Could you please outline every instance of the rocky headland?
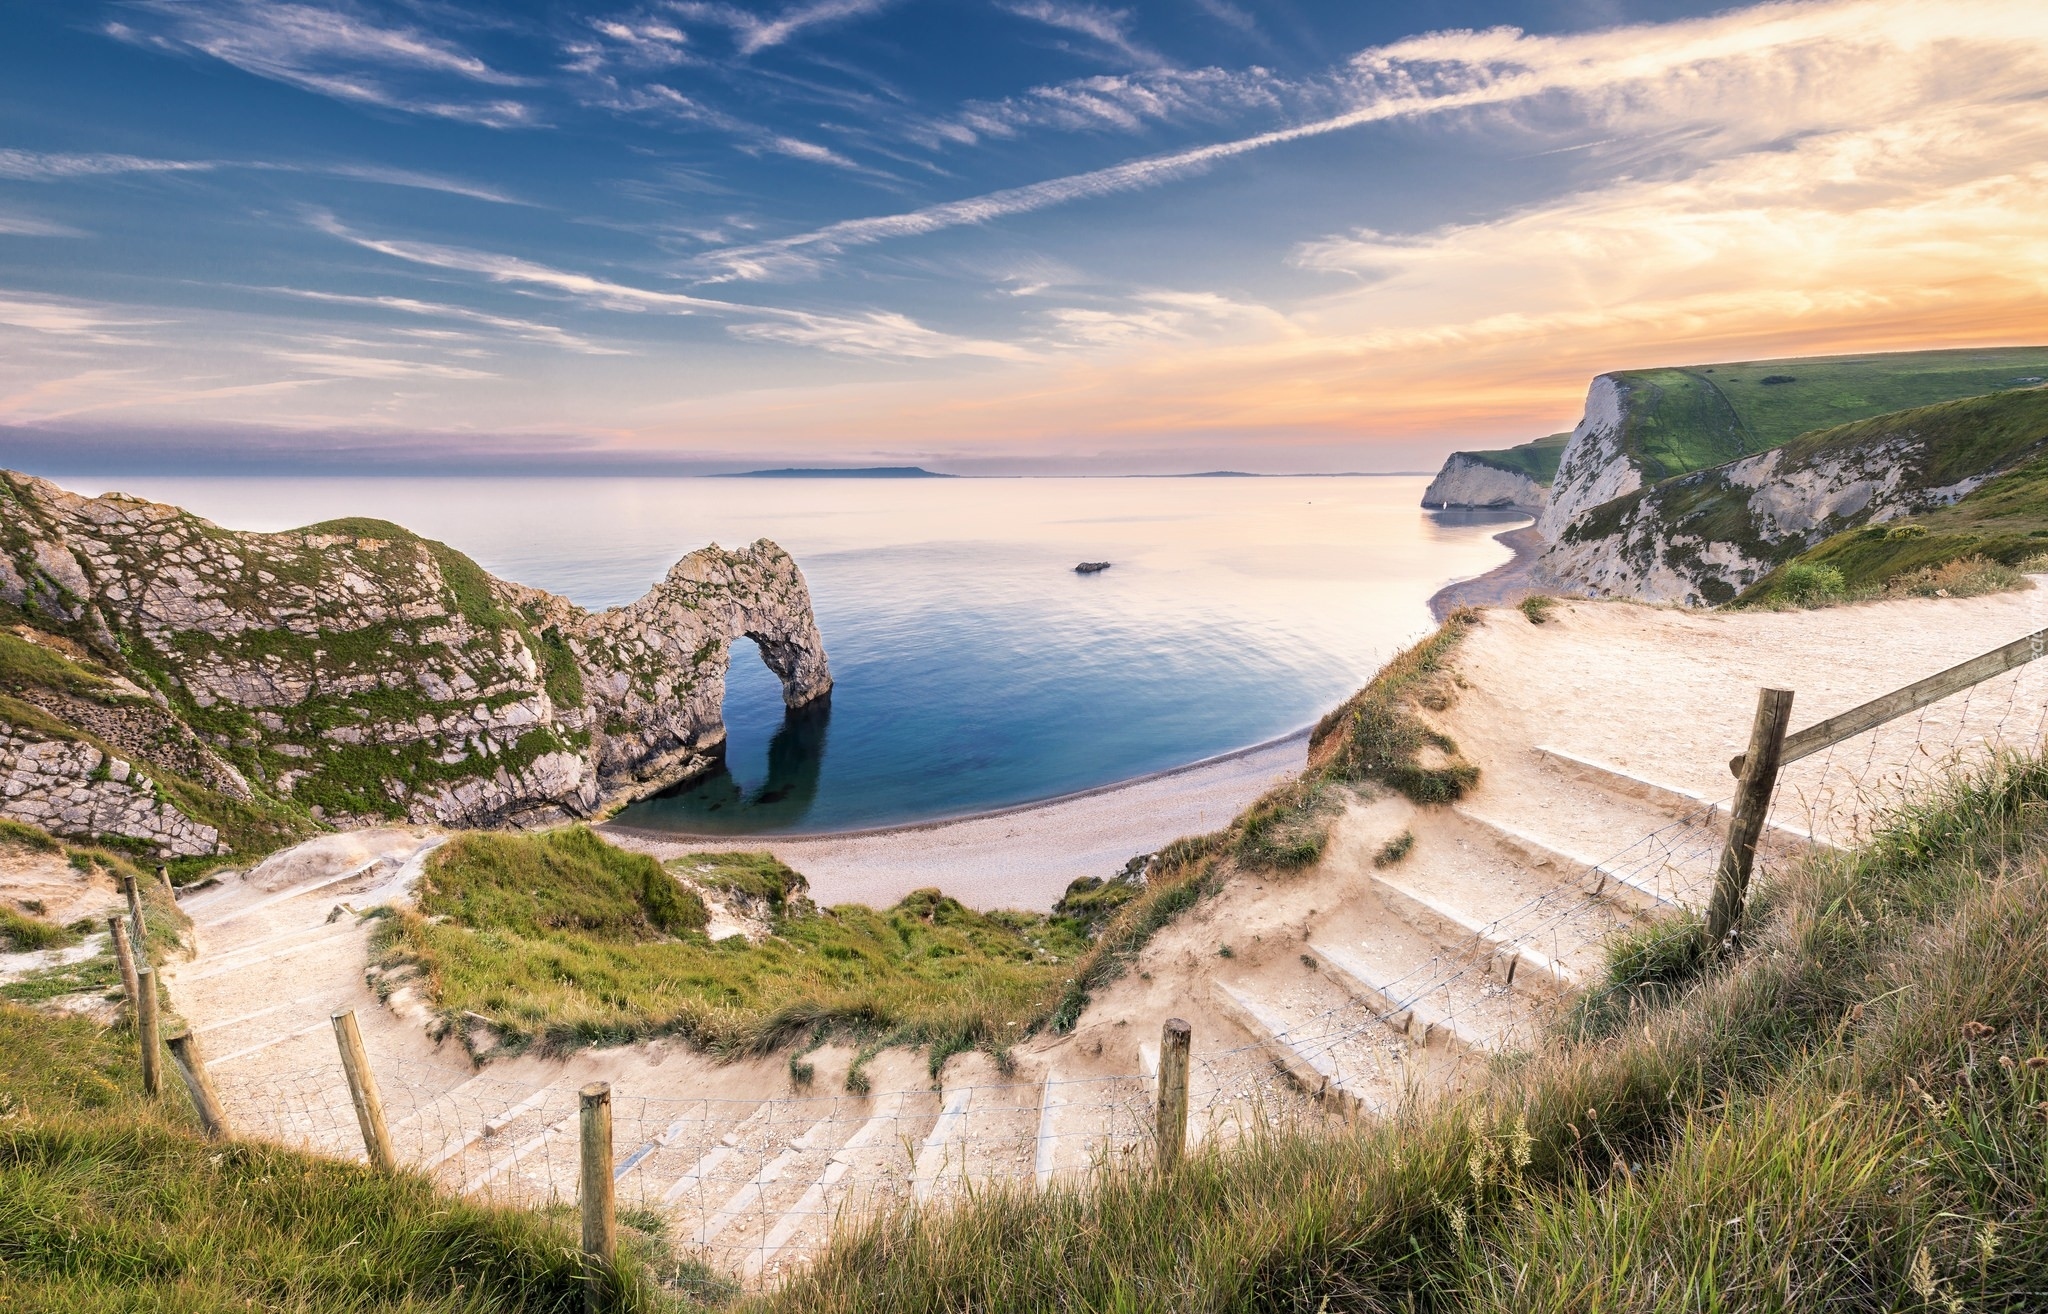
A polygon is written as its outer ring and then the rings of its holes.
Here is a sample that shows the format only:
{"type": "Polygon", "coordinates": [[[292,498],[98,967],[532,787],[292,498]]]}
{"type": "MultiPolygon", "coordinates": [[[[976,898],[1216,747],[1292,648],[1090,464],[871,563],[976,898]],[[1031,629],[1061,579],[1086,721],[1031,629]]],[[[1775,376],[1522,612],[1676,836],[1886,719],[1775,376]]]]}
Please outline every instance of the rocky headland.
{"type": "Polygon", "coordinates": [[[1522,510],[1533,514],[1540,513],[1548,502],[1549,488],[1526,472],[1493,462],[1485,452],[1453,452],[1425,491],[1421,505],[1427,509],[1522,510]]]}
{"type": "Polygon", "coordinates": [[[1550,478],[1537,483],[1549,439],[1498,452],[1453,453],[1424,496],[1423,506],[1513,506],[1537,517],[1515,560],[1488,577],[1452,586],[1434,600],[1438,607],[1535,591],[1706,606],[1731,602],[1810,550],[1842,555],[1845,534],[1876,533],[1974,501],[1964,513],[1903,532],[1936,535],[1913,552],[1893,550],[1864,572],[1873,577],[1977,555],[2012,565],[2039,553],[2033,510],[2048,503],[2030,495],[2023,506],[1988,506],[2034,484],[2033,465],[2048,449],[2048,393],[2038,386],[2040,347],[1979,352],[1934,352],[1851,360],[1824,358],[1616,372],[1592,380],[1580,421],[1556,450],[1550,478]]]}
{"type": "Polygon", "coordinates": [[[200,856],[231,848],[235,837],[391,819],[454,826],[534,825],[597,814],[710,769],[725,739],[720,707],[732,640],[752,637],[794,707],[827,695],[832,681],[804,579],[792,558],[772,542],[688,553],[639,601],[600,612],[489,575],[462,553],[383,521],[348,519],[270,535],[226,530],[177,508],[119,494],[87,499],[33,476],[0,472],[0,813],[70,837],[120,841],[167,856],[200,856]]]}

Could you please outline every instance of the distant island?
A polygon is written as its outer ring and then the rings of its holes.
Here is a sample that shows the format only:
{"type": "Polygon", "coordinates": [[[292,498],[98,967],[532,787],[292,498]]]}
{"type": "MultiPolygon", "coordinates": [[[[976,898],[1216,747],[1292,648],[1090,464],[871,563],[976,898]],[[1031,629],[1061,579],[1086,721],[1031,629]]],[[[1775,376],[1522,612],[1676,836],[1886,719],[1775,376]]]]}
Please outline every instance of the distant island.
{"type": "Polygon", "coordinates": [[[934,472],[916,466],[848,467],[790,467],[736,472],[714,477],[749,478],[853,478],[876,479],[953,478],[957,476],[934,472]]]}

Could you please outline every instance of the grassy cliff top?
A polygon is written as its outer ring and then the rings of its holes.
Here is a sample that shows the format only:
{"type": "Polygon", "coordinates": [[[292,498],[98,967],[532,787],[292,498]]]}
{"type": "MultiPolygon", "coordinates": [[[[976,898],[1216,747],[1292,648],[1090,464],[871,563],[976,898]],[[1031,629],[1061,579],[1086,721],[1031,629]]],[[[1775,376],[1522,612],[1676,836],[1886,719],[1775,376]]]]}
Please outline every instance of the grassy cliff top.
{"type": "Polygon", "coordinates": [[[1892,412],[2048,382],[2048,347],[2015,347],[1768,360],[1615,372],[1614,377],[1630,390],[1623,442],[1643,460],[1646,477],[1654,481],[1717,465],[1781,445],[1802,434],[1892,412]]]}
{"type": "Polygon", "coordinates": [[[1551,435],[1509,448],[1455,452],[1452,457],[1465,457],[1496,468],[1522,474],[1547,487],[1554,479],[1564,447],[1571,435],[1568,431],[1551,435]]]}

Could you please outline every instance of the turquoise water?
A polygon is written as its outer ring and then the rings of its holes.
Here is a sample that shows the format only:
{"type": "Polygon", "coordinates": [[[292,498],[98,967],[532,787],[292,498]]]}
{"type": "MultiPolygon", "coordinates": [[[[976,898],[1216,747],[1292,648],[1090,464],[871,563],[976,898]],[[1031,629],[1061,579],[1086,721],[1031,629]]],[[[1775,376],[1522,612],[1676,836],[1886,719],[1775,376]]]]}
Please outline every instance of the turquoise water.
{"type": "Polygon", "coordinates": [[[136,478],[95,483],[179,504],[233,528],[280,529],[346,514],[385,517],[465,550],[492,572],[602,608],[638,597],[680,555],[711,540],[734,546],[769,536],[790,550],[807,576],[836,683],[829,705],[786,715],[777,683],[745,641],[736,644],[726,700],[726,765],[692,788],[630,807],[619,819],[635,826],[714,833],[852,829],[955,815],[1041,799],[1166,769],[1299,730],[1365,681],[1388,655],[1428,630],[1427,598],[1444,583],[1483,572],[1508,556],[1490,537],[1519,517],[1422,512],[1423,478],[865,480],[136,478]],[[1097,576],[1072,572],[1083,559],[1115,563],[1097,576]]]}

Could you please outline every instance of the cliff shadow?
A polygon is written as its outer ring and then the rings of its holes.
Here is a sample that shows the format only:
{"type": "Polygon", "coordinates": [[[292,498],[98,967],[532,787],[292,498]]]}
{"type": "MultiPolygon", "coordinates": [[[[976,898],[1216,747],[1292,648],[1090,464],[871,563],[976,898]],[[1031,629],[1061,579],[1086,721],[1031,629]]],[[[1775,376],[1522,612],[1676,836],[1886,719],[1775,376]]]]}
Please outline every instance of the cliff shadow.
{"type": "Polygon", "coordinates": [[[635,805],[617,819],[622,823],[646,828],[717,834],[788,830],[800,826],[815,801],[829,732],[831,700],[829,692],[795,708],[785,709],[781,724],[768,741],[766,778],[752,789],[732,772],[723,747],[711,772],[635,805]]]}

